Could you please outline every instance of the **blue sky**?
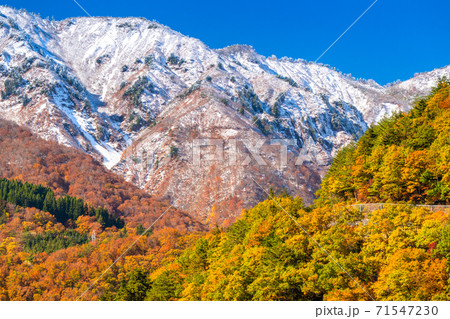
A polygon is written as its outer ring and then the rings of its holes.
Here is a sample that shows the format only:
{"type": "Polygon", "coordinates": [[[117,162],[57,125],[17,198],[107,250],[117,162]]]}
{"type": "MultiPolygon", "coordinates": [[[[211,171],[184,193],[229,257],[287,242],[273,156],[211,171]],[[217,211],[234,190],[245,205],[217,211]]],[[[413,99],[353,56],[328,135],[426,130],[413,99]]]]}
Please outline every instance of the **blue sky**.
{"type": "MultiPolygon", "coordinates": [[[[278,57],[286,56],[314,61],[374,0],[272,1],[244,1],[230,0],[226,1],[184,0],[157,1],[133,0],[122,1],[86,0],[77,0],[92,16],[138,16],[156,20],[184,34],[198,38],[212,48],[219,48],[238,43],[252,45],[258,53],[267,56],[274,54],[278,57]]],[[[405,80],[412,77],[414,73],[427,71],[450,64],[450,25],[448,21],[450,2],[441,0],[379,0],[366,15],[359,20],[319,61],[328,64],[356,77],[371,78],[383,85],[398,79],[405,80]]],[[[17,8],[24,8],[31,12],[40,13],[42,17],[53,17],[57,19],[86,15],[72,0],[8,0],[1,3],[17,8]]]]}

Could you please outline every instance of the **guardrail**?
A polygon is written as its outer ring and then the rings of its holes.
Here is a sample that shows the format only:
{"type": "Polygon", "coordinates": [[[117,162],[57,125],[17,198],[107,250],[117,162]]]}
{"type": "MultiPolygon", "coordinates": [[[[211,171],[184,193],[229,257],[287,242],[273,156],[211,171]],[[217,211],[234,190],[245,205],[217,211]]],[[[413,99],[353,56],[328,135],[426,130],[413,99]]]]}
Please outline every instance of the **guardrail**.
{"type": "Polygon", "coordinates": [[[362,212],[372,212],[376,210],[381,209],[385,206],[393,206],[408,205],[412,207],[423,207],[428,209],[433,212],[438,211],[443,211],[450,210],[450,205],[421,205],[407,204],[385,203],[367,203],[365,204],[357,204],[349,205],[353,207],[354,207],[362,212]]]}

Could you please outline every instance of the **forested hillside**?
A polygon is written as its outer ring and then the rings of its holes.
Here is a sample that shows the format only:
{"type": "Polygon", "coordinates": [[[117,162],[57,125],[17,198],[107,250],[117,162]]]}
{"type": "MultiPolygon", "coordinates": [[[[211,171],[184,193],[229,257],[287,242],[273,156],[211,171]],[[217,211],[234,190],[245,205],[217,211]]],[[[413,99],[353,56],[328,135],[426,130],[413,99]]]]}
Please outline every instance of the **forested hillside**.
{"type": "MultiPolygon", "coordinates": [[[[28,131],[8,121],[0,120],[0,178],[7,178],[42,185],[51,189],[57,198],[67,195],[81,198],[91,207],[101,207],[109,211],[112,215],[125,218],[126,222],[132,222],[133,226],[140,224],[148,226],[170,206],[167,202],[156,199],[106,169],[92,157],[74,149],[41,139],[35,136],[28,131]]],[[[186,214],[171,207],[170,214],[166,214],[163,218],[155,227],[162,227],[166,226],[192,230],[201,229],[201,225],[186,214]]]]}
{"type": "Polygon", "coordinates": [[[74,221],[81,216],[94,216],[96,221],[100,223],[103,227],[110,227],[114,226],[120,228],[124,227],[124,222],[119,216],[119,218],[111,214],[105,209],[100,207],[95,208],[87,204],[81,199],[66,195],[56,199],[54,193],[50,188],[39,185],[35,185],[15,180],[11,181],[6,179],[0,179],[0,200],[16,205],[27,208],[36,208],[52,214],[59,223],[66,223],[70,221],[74,221]]]}
{"type": "MultiPolygon", "coordinates": [[[[228,229],[217,229],[207,233],[184,233],[172,228],[164,228],[145,235],[89,290],[83,295],[82,300],[371,300],[368,294],[377,300],[449,300],[449,287],[450,227],[448,214],[407,206],[392,206],[373,212],[369,217],[346,205],[326,206],[312,210],[305,208],[301,200],[286,196],[268,199],[243,214],[242,218],[228,229]],[[340,264],[356,281],[352,280],[336,262],[340,264]],[[294,223],[287,213],[299,224],[294,223]],[[304,228],[308,235],[298,225],[304,228]]],[[[104,229],[91,217],[78,217],[73,229],[66,228],[51,215],[33,208],[23,208],[3,204],[0,208],[0,300],[75,300],[136,240],[143,229],[126,227],[122,230],[104,229]],[[90,235],[94,229],[97,237],[92,240],[90,235]]]]}
{"type": "Polygon", "coordinates": [[[438,204],[450,204],[450,82],[443,78],[428,97],[418,100],[410,112],[406,113],[398,113],[391,117],[383,119],[380,123],[369,128],[358,142],[347,147],[339,152],[325,178],[318,193],[322,202],[348,201],[373,202],[404,202],[438,204]]]}
{"type": "Polygon", "coordinates": [[[377,300],[449,300],[448,259],[450,255],[450,227],[448,214],[441,212],[433,213],[423,208],[413,208],[408,206],[388,207],[367,216],[352,208],[342,205],[331,207],[327,206],[310,211],[304,208],[300,200],[287,197],[278,197],[259,204],[245,213],[241,219],[225,231],[218,230],[201,238],[173,262],[168,262],[156,271],[137,269],[126,275],[128,279],[112,297],[118,299],[143,298],[149,300],[370,300],[369,294],[377,300]],[[327,254],[328,252],[364,289],[357,284],[327,254]],[[133,291],[135,287],[141,287],[138,297],[133,291]],[[292,221],[287,212],[295,219],[298,225],[292,221]],[[310,238],[299,226],[304,227],[310,238]]]}
{"type": "MultiPolygon", "coordinates": [[[[120,230],[115,227],[107,228],[97,221],[95,216],[81,215],[74,221],[62,223],[54,215],[33,207],[22,207],[0,200],[0,300],[76,300],[94,281],[105,270],[136,240],[140,239],[105,275],[100,282],[87,293],[85,298],[95,300],[114,292],[119,288],[122,281],[138,267],[151,271],[156,269],[162,260],[170,260],[171,256],[176,255],[191,243],[199,235],[170,227],[156,227],[141,237],[144,231],[142,224],[132,228],[129,223],[120,230]]],[[[167,212],[176,214],[175,210],[167,212]]]]}

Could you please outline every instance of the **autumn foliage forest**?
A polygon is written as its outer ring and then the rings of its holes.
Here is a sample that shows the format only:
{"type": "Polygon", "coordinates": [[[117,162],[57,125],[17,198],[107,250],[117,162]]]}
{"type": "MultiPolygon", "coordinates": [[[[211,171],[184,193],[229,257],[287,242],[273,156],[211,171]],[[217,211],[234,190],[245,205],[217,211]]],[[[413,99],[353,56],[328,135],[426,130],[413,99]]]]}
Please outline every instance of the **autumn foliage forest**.
{"type": "Polygon", "coordinates": [[[402,202],[436,204],[450,204],[450,87],[447,80],[443,79],[433,91],[430,97],[418,100],[410,112],[395,114],[391,117],[383,119],[379,124],[371,127],[358,142],[350,145],[345,148],[337,155],[319,192],[321,202],[331,202],[351,200],[366,202],[402,202]]]}
{"type": "Polygon", "coordinates": [[[293,198],[286,194],[271,195],[263,202],[248,210],[231,226],[206,225],[139,190],[106,170],[92,158],[77,151],[38,139],[25,130],[8,122],[0,121],[0,178],[0,218],[0,300],[89,300],[371,300],[448,300],[450,296],[450,224],[448,211],[431,211],[413,204],[448,204],[450,189],[450,84],[443,79],[429,96],[417,101],[410,112],[393,115],[370,128],[359,141],[343,149],[336,157],[318,192],[318,198],[313,206],[306,207],[300,198],[293,198]],[[368,213],[349,204],[371,202],[398,203],[368,213]],[[89,289],[90,285],[135,241],[135,245],[89,289]],[[70,198],[74,204],[61,215],[63,198],[70,198]],[[148,233],[145,228],[168,208],[167,212],[148,233]],[[20,189],[27,201],[17,201],[19,193],[10,191],[20,189]],[[37,199],[29,194],[40,194],[41,202],[37,199]],[[107,223],[104,218],[116,221],[107,223]]]}

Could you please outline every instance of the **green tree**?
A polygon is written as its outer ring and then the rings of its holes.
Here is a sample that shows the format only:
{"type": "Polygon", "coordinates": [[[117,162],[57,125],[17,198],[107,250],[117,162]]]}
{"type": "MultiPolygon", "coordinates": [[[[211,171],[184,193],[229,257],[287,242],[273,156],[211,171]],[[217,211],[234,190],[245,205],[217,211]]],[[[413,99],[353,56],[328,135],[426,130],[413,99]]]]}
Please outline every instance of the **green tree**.
{"type": "Polygon", "coordinates": [[[148,292],[146,300],[161,301],[166,301],[179,298],[181,294],[183,288],[182,283],[182,279],[178,273],[171,271],[164,271],[152,281],[151,288],[148,292]]]}
{"type": "Polygon", "coordinates": [[[127,280],[122,280],[116,296],[116,300],[129,301],[143,301],[150,287],[150,282],[146,274],[143,270],[138,268],[131,271],[128,275],[127,280]]]}

